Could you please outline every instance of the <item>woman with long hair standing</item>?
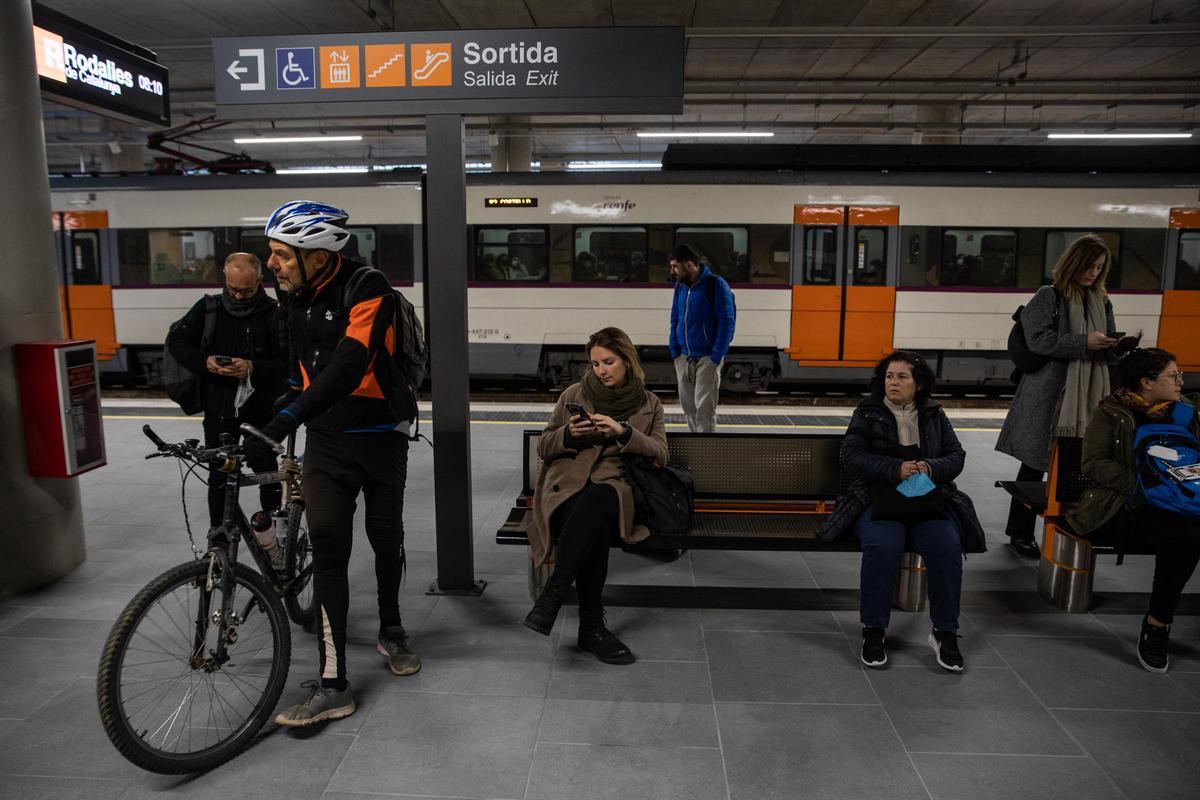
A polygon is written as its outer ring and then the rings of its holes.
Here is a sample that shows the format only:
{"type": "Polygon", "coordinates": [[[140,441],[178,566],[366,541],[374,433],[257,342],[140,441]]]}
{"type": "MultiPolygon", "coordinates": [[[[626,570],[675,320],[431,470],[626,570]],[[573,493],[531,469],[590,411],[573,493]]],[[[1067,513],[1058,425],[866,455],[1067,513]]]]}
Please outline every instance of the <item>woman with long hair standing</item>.
{"type": "Polygon", "coordinates": [[[631,650],[606,628],[602,594],[607,575],[610,542],[617,534],[629,544],[646,539],[650,531],[634,522],[633,492],[624,477],[623,456],[644,456],[666,465],[668,454],[662,403],[644,387],[645,374],[633,343],[623,331],[609,327],[594,333],[586,344],[590,367],[579,381],[563,391],[537,444],[543,464],[534,493],[532,523],[529,533],[530,555],[536,566],[546,562],[557,544],[557,561],[552,576],[522,624],[544,635],[549,635],[572,582],[576,586],[579,604],[578,646],[606,664],[630,664],[635,660],[631,650]]]}
{"type": "MultiPolygon", "coordinates": [[[[1036,372],[1022,375],[995,448],[1021,461],[1016,481],[1040,481],[1049,469],[1052,442],[1055,437],[1082,437],[1094,410],[1109,391],[1109,351],[1118,341],[1110,335],[1116,328],[1105,284],[1111,264],[1111,251],[1102,239],[1090,233],[1073,242],[1059,258],[1053,270],[1053,285],[1040,288],[1022,311],[1020,317],[1030,352],[1052,359],[1036,372]]],[[[1038,558],[1039,550],[1034,535],[1036,514],[1014,499],[1011,503],[1006,532],[1015,551],[1027,558],[1038,558]]]]}

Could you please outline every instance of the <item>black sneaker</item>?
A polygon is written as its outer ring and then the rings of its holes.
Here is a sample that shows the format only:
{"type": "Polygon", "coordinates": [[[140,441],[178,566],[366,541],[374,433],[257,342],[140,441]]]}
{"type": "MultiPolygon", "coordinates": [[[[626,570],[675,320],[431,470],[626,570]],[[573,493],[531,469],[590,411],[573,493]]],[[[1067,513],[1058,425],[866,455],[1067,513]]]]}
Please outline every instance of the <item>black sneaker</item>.
{"type": "Polygon", "coordinates": [[[1138,643],[1136,647],[1138,659],[1142,666],[1149,671],[1157,673],[1167,673],[1169,664],[1169,654],[1168,649],[1170,628],[1150,625],[1145,617],[1142,622],[1138,643]]]}
{"type": "Polygon", "coordinates": [[[1010,547],[1019,555],[1024,558],[1033,560],[1040,558],[1040,551],[1036,539],[1032,536],[1026,537],[1014,537],[1010,538],[1010,547]]]}
{"type": "Polygon", "coordinates": [[[964,660],[957,643],[959,636],[954,632],[933,630],[929,636],[928,641],[934,652],[938,664],[945,670],[955,672],[961,672],[964,667],[964,660]]]}
{"type": "Polygon", "coordinates": [[[885,638],[885,629],[876,627],[863,627],[863,641],[860,658],[863,664],[870,667],[881,667],[887,663],[887,654],[884,646],[885,638]]]}

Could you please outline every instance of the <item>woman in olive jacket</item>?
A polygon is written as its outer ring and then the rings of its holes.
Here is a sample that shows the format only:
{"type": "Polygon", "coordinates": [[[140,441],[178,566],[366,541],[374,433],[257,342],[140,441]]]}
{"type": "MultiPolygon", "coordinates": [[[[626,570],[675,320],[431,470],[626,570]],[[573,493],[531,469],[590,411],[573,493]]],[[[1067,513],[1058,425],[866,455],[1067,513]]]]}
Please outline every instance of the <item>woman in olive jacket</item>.
{"type": "MultiPolygon", "coordinates": [[[[1139,494],[1134,443],[1137,428],[1144,424],[1171,420],[1177,403],[1184,402],[1200,408],[1200,394],[1182,399],[1182,377],[1173,354],[1157,348],[1136,348],[1121,357],[1117,370],[1121,386],[1102,401],[1088,426],[1083,444],[1082,469],[1097,484],[1085,491],[1075,509],[1067,515],[1073,531],[1085,536],[1105,535],[1123,522],[1133,523],[1120,526],[1135,536],[1147,539],[1157,551],[1149,611],[1143,620],[1137,647],[1139,661],[1148,671],[1167,672],[1170,627],[1183,590],[1200,560],[1200,522],[1146,504],[1139,494]],[[1129,512],[1130,518],[1122,521],[1123,511],[1129,512]]],[[[1200,418],[1193,413],[1191,432],[1200,439],[1200,418]]],[[[1122,341],[1122,347],[1135,345],[1136,339],[1122,341]]]]}
{"type": "Polygon", "coordinates": [[[876,668],[887,663],[884,636],[889,619],[894,585],[904,551],[914,548],[927,562],[932,631],[928,639],[940,666],[954,672],[964,668],[957,637],[963,553],[985,551],[984,534],[970,499],[952,484],[965,464],[965,453],[939,404],[929,398],[936,378],[919,354],[898,350],[876,365],[871,393],[857,408],[841,443],[842,478],[850,484],[818,534],[830,541],[851,530],[860,538],[863,552],[860,588],[860,617],[863,627],[862,663],[876,668]],[[935,486],[924,499],[924,506],[914,509],[895,493],[897,484],[922,472],[935,486]],[[903,521],[893,515],[898,511],[906,512],[903,521]]]}
{"type": "Polygon", "coordinates": [[[644,372],[633,343],[622,330],[607,327],[589,337],[587,351],[591,366],[581,381],[562,391],[537,447],[543,466],[535,488],[529,537],[531,558],[536,566],[546,562],[555,544],[559,547],[555,570],[523,624],[544,635],[549,635],[572,581],[576,586],[579,602],[579,647],[606,663],[629,664],[635,660],[631,650],[606,628],[601,597],[607,574],[609,544],[615,533],[630,544],[645,539],[650,531],[634,522],[633,492],[624,477],[623,456],[646,456],[665,466],[669,456],[661,401],[644,387],[644,372]]]}

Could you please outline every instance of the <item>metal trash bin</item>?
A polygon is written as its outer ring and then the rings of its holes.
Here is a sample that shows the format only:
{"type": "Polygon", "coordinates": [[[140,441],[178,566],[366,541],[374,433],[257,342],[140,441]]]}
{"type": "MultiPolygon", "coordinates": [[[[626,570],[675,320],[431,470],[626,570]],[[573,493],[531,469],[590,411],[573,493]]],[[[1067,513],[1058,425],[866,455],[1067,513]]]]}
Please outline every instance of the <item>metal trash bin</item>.
{"type": "Polygon", "coordinates": [[[905,552],[902,558],[893,599],[893,607],[904,611],[919,612],[925,609],[927,597],[927,569],[923,558],[915,552],[905,552]]]}

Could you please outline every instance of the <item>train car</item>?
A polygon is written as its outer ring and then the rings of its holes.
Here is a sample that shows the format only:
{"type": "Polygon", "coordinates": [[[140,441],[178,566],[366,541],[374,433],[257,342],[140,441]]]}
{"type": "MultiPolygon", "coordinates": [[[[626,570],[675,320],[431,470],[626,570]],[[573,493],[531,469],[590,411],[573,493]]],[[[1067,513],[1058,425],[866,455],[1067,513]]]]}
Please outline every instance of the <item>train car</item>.
{"type": "MultiPolygon", "coordinates": [[[[1195,178],[1120,176],[1069,181],[1037,174],[946,178],[921,175],[756,172],[468,175],[469,331],[472,376],[485,383],[520,381],[550,389],[570,383],[585,363],[581,345],[590,333],[609,324],[625,328],[642,349],[651,383],[674,384],[667,348],[670,300],[668,257],[677,244],[688,243],[731,284],[737,302],[737,332],[724,369],[723,387],[738,392],[834,385],[860,385],[871,364],[896,346],[921,351],[936,365],[942,384],[966,390],[1011,389],[1005,345],[1014,310],[1048,279],[1055,260],[1073,239],[1089,231],[1105,238],[1115,255],[1108,283],[1119,327],[1178,353],[1182,369],[1200,369],[1200,199],[1195,178]]],[[[51,181],[67,333],[99,340],[109,381],[155,382],[166,330],[201,294],[219,290],[223,257],[239,248],[267,256],[261,227],[270,211],[288,199],[318,199],[349,209],[354,236],[349,252],[378,266],[423,311],[423,275],[444,265],[424,264],[420,175],[406,172],[362,175],[62,178],[51,181]]]]}

